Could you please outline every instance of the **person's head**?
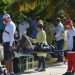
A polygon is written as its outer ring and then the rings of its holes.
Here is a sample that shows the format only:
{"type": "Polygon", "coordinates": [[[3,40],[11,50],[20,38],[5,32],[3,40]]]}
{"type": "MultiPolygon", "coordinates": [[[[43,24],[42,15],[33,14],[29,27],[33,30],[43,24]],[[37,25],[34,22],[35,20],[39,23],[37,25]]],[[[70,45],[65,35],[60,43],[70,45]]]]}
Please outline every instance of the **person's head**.
{"type": "Polygon", "coordinates": [[[41,19],[38,21],[37,30],[40,31],[43,29],[43,25],[44,25],[43,21],[41,19]]]}
{"type": "Polygon", "coordinates": [[[66,29],[72,29],[73,27],[73,21],[70,19],[68,19],[65,21],[65,25],[66,29]]]}
{"type": "Polygon", "coordinates": [[[10,22],[11,20],[11,18],[9,14],[4,14],[3,17],[3,24],[6,24],[10,22]]]}
{"type": "Polygon", "coordinates": [[[57,25],[58,27],[58,25],[61,21],[60,17],[57,17],[54,23],[55,28],[57,25]]]}
{"type": "Polygon", "coordinates": [[[61,22],[61,21],[60,17],[57,17],[56,20],[57,23],[61,22]]]}

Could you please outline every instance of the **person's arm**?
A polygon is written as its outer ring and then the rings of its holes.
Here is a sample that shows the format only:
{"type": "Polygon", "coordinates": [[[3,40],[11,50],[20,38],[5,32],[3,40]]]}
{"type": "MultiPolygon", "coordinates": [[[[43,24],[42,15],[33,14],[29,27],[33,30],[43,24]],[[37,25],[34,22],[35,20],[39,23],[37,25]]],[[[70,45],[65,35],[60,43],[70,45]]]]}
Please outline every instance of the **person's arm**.
{"type": "Polygon", "coordinates": [[[30,38],[30,40],[34,43],[38,43],[40,39],[41,36],[39,32],[36,37],[37,38],[32,39],[34,38],[30,38]]]}
{"type": "Polygon", "coordinates": [[[40,31],[37,35],[36,39],[34,39],[32,40],[36,43],[47,43],[46,38],[46,34],[43,30],[41,33],[40,31]]]}
{"type": "Polygon", "coordinates": [[[67,31],[64,31],[64,50],[67,50],[67,42],[68,38],[67,37],[67,31]]]}
{"type": "Polygon", "coordinates": [[[75,36],[75,28],[73,28],[73,32],[72,35],[75,36]]]}
{"type": "Polygon", "coordinates": [[[37,43],[38,42],[36,37],[35,39],[30,38],[30,39],[33,43],[37,43]]]}
{"type": "Polygon", "coordinates": [[[55,37],[57,38],[61,36],[64,36],[64,27],[61,27],[60,25],[59,30],[56,34],[55,37]]]}
{"type": "Polygon", "coordinates": [[[16,28],[15,26],[11,26],[10,29],[9,34],[10,32],[9,36],[10,34],[10,46],[12,46],[14,41],[14,35],[16,28]]]}

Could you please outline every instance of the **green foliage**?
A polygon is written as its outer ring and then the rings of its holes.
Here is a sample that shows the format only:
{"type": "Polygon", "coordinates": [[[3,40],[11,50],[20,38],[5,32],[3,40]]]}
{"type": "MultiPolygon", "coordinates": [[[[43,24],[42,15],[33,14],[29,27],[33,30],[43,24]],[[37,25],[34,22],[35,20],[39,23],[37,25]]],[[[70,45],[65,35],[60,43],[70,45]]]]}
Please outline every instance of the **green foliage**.
{"type": "MultiPolygon", "coordinates": [[[[44,14],[47,14],[48,11],[53,15],[55,15],[59,10],[64,9],[65,6],[69,6],[73,9],[75,8],[75,0],[0,0],[0,12],[2,12],[6,10],[8,11],[11,11],[12,12],[15,8],[13,7],[17,5],[15,3],[20,3],[20,4],[27,3],[27,4],[30,4],[33,3],[35,1],[39,2],[35,4],[36,6],[35,6],[35,9],[32,10],[30,10],[31,11],[25,14],[29,14],[29,15],[31,14],[34,13],[35,15],[43,15],[43,16],[48,16],[44,14]],[[55,11],[50,11],[51,9],[55,11]],[[12,4],[15,4],[14,6],[12,4]],[[48,8],[50,8],[49,10],[48,8]],[[43,11],[45,12],[43,13],[43,11]],[[52,14],[52,13],[54,13],[54,14],[52,14]],[[53,7],[51,8],[51,7],[53,7]],[[48,9],[48,11],[47,10],[48,9]],[[53,12],[51,13],[51,12],[53,12]],[[9,9],[10,8],[10,9],[9,9]],[[44,11],[45,10],[45,11],[44,11]],[[54,12],[55,12],[55,13],[54,12]]],[[[16,10],[13,12],[16,13],[16,10]]],[[[25,11],[26,12],[26,10],[25,11]]],[[[18,12],[18,11],[17,11],[18,12]]]]}
{"type": "MultiPolygon", "coordinates": [[[[68,6],[70,10],[72,12],[71,10],[74,10],[75,12],[75,0],[0,0],[0,13],[4,13],[2,12],[6,11],[12,15],[15,22],[18,23],[22,22],[24,19],[28,19],[32,16],[39,16],[43,18],[45,20],[56,16],[57,15],[62,15],[65,13],[60,11],[63,10],[66,8],[66,10],[68,6]],[[20,11],[20,8],[18,8],[21,6],[24,5],[25,9],[22,11],[20,11]],[[26,4],[31,5],[31,7],[25,7],[26,4]],[[19,5],[19,7],[17,6],[19,5]],[[26,9],[27,8],[29,9],[26,9]]],[[[51,25],[47,25],[46,24],[47,28],[47,34],[50,34],[51,36],[48,35],[48,40],[50,40],[51,41],[53,37],[54,36],[50,33],[52,33],[51,30],[49,32],[49,26],[51,27],[51,25]]],[[[71,14],[74,15],[75,15],[74,13],[71,14]]]]}
{"type": "Polygon", "coordinates": [[[6,4],[12,3],[13,0],[12,1],[10,0],[1,0],[6,4]]]}
{"type": "Polygon", "coordinates": [[[69,0],[68,3],[69,4],[71,8],[75,9],[75,0],[69,0]]]}
{"type": "Polygon", "coordinates": [[[7,7],[16,0],[0,0],[0,13],[4,13],[2,12],[6,11],[7,7]]]}

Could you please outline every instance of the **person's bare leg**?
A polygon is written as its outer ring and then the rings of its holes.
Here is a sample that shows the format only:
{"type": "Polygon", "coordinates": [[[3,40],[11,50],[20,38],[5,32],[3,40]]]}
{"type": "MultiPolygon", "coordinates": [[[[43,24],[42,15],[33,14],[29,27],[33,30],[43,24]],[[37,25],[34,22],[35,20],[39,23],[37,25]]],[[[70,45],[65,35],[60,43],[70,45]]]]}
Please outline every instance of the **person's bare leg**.
{"type": "Polygon", "coordinates": [[[9,61],[5,62],[5,65],[9,73],[11,72],[15,72],[13,70],[13,62],[11,61],[7,62],[9,61]]]}
{"type": "Polygon", "coordinates": [[[13,67],[13,61],[11,61],[10,64],[10,72],[14,72],[13,67]]]}
{"type": "Polygon", "coordinates": [[[10,68],[8,61],[5,61],[5,67],[7,68],[8,72],[10,72],[9,69],[10,69],[9,66],[10,68]]]}

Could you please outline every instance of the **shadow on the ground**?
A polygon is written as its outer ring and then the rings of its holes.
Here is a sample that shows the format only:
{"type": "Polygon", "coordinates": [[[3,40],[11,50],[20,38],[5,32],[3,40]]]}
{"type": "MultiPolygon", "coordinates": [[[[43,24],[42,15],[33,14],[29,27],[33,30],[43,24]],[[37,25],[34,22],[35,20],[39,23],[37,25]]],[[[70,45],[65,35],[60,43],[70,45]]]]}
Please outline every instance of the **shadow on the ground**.
{"type": "Polygon", "coordinates": [[[50,64],[46,65],[47,68],[52,67],[60,66],[64,64],[64,62],[58,63],[55,62],[55,63],[50,64]]]}
{"type": "MultiPolygon", "coordinates": [[[[59,67],[60,69],[60,66],[64,64],[64,62],[60,63],[55,63],[57,62],[51,64],[47,64],[46,66],[46,69],[50,67],[57,67],[55,68],[59,67]]],[[[34,71],[25,72],[17,74],[15,75],[27,74],[37,73],[37,71],[33,70],[34,71]]],[[[61,66],[61,68],[62,68],[62,67],[61,66]]]]}
{"type": "Polygon", "coordinates": [[[37,73],[34,71],[29,71],[29,72],[17,73],[16,75],[26,74],[37,73]]]}

